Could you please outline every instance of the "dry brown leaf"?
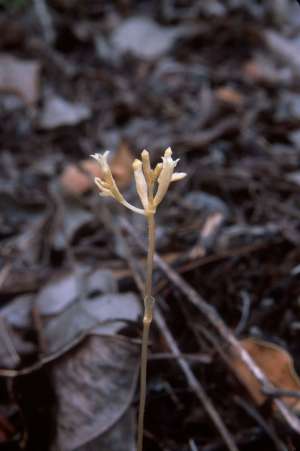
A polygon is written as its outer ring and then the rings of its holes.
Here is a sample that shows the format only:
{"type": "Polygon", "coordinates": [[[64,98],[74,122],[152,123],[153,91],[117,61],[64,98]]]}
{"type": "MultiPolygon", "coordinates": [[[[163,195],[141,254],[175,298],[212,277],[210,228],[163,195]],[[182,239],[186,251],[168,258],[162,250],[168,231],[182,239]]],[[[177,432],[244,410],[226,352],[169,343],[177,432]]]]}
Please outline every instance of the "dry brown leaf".
{"type": "Polygon", "coordinates": [[[90,159],[83,160],[79,163],[80,167],[87,175],[92,176],[92,179],[90,176],[89,178],[93,183],[93,178],[96,177],[101,177],[102,175],[102,171],[100,166],[98,162],[93,159],[89,158],[90,159]]]}
{"type": "Polygon", "coordinates": [[[60,178],[60,182],[65,192],[75,195],[79,195],[84,193],[91,189],[94,185],[94,177],[101,177],[102,173],[99,164],[95,161],[87,159],[81,161],[78,166],[74,164],[69,164],[64,170],[60,178]]]}
{"type": "Polygon", "coordinates": [[[131,182],[132,176],[132,165],[134,158],[131,151],[126,143],[121,143],[117,151],[114,155],[111,164],[111,169],[114,176],[118,185],[121,189],[129,186],[131,182]]]}
{"type": "Polygon", "coordinates": [[[218,99],[227,104],[235,106],[240,106],[243,102],[243,98],[241,94],[236,90],[230,87],[225,86],[218,88],[216,91],[216,95],[218,99]]]}
{"type": "Polygon", "coordinates": [[[60,182],[64,191],[70,194],[75,195],[79,195],[89,190],[93,184],[92,179],[74,164],[69,164],[64,170],[60,178],[60,182]]]}
{"type": "Polygon", "coordinates": [[[33,105],[38,101],[39,93],[39,85],[40,63],[33,61],[23,61],[9,55],[2,54],[0,57],[0,92],[12,93],[22,98],[27,105],[33,105]]]}
{"type": "Polygon", "coordinates": [[[261,58],[256,58],[247,62],[243,67],[243,72],[246,78],[254,82],[259,83],[273,84],[285,80],[287,76],[287,74],[280,70],[275,67],[269,60],[261,58]]]}
{"type": "MultiPolygon", "coordinates": [[[[245,350],[249,353],[256,363],[263,371],[274,386],[279,389],[298,391],[300,392],[300,380],[294,369],[293,360],[289,353],[282,348],[272,343],[252,338],[248,338],[239,341],[245,350]]],[[[240,380],[242,381],[257,404],[261,405],[266,401],[267,397],[262,393],[260,384],[240,359],[236,357],[232,360],[232,364],[240,380]]],[[[283,397],[282,400],[291,408],[296,411],[300,412],[300,399],[289,397],[283,397]]]]}

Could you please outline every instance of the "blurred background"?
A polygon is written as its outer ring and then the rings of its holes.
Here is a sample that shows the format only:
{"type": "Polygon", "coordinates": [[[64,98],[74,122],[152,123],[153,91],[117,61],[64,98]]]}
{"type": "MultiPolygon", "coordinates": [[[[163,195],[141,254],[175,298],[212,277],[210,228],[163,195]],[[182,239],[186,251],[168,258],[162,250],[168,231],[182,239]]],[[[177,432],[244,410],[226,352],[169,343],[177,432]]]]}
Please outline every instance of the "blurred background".
{"type": "MultiPolygon", "coordinates": [[[[138,372],[142,310],[141,291],[145,254],[137,239],[146,244],[146,225],[143,217],[126,211],[110,199],[100,198],[92,178],[102,173],[90,154],[110,149],[112,172],[125,198],[137,206],[139,202],[132,180],[132,161],[146,147],[155,165],[169,145],[180,162],[177,168],[188,176],[172,187],[157,214],[157,252],[168,265],[214,309],[279,390],[293,390],[292,397],[284,398],[292,413],[299,414],[299,396],[300,272],[300,6],[296,0],[163,0],[159,1],[35,0],[0,0],[0,327],[0,449],[38,451],[133,451],[135,447],[138,372]]],[[[228,449],[206,408],[210,402],[239,450],[300,450],[300,438],[277,413],[271,402],[275,394],[262,394],[255,382],[231,355],[227,346],[209,322],[159,267],[154,273],[154,293],[157,299],[157,318],[151,333],[145,430],[145,451],[220,451],[228,449]],[[200,400],[190,379],[177,358],[181,352],[189,370],[205,394],[200,400]]]]}

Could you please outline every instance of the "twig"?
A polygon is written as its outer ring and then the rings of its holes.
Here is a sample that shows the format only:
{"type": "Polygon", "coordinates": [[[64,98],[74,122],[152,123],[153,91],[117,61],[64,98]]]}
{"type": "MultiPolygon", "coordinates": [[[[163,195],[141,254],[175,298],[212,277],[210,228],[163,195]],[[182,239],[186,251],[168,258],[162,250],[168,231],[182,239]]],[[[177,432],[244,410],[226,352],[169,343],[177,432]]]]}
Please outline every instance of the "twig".
{"type": "Polygon", "coordinates": [[[263,38],[266,44],[276,57],[294,69],[296,75],[299,77],[300,71],[300,63],[299,50],[297,46],[294,42],[290,40],[285,38],[280,34],[270,30],[266,30],[263,34],[263,38]]]}
{"type": "Polygon", "coordinates": [[[279,389],[275,388],[271,389],[267,389],[265,386],[262,390],[263,394],[265,394],[265,395],[273,398],[288,397],[300,399],[300,391],[287,390],[283,389],[279,389]]]}
{"type": "MultiPolygon", "coordinates": [[[[179,357],[187,360],[191,362],[209,364],[212,362],[212,358],[208,355],[204,354],[196,354],[198,353],[193,354],[181,353],[179,357]]],[[[169,360],[176,359],[178,358],[176,355],[175,357],[173,353],[151,353],[149,357],[150,360],[169,360]]]]}
{"type": "MultiPolygon", "coordinates": [[[[235,439],[238,444],[242,446],[245,445],[249,447],[249,444],[254,441],[255,441],[255,437],[261,432],[261,428],[260,428],[256,426],[240,433],[235,434],[235,439]]],[[[201,451],[219,451],[219,450],[223,451],[224,447],[220,440],[215,440],[215,441],[206,446],[202,446],[201,451]]]]}
{"type": "MultiPolygon", "coordinates": [[[[230,345],[232,350],[239,357],[262,387],[272,389],[274,388],[262,370],[257,365],[250,355],[241,345],[226,325],[214,307],[210,305],[178,274],[155,253],[154,260],[156,264],[164,273],[168,278],[206,318],[217,330],[223,339],[230,345]]],[[[300,422],[296,415],[291,412],[283,401],[275,398],[274,403],[278,410],[289,425],[298,433],[300,433],[300,422]]],[[[131,236],[140,248],[145,250],[145,246],[138,236],[137,233],[125,218],[122,218],[122,226],[131,236]]]]}
{"type": "Polygon", "coordinates": [[[198,449],[196,445],[194,440],[192,439],[190,439],[189,442],[190,450],[193,451],[198,451],[198,449]]]}
{"type": "Polygon", "coordinates": [[[182,146],[182,149],[186,151],[198,150],[200,148],[206,147],[207,145],[221,137],[230,132],[237,131],[239,128],[239,123],[235,116],[233,117],[229,117],[222,120],[216,125],[208,129],[200,131],[191,135],[184,136],[176,141],[176,146],[182,146]]]}
{"type": "Polygon", "coordinates": [[[7,325],[4,317],[0,316],[0,335],[3,341],[5,346],[11,357],[11,359],[14,365],[16,365],[20,363],[20,358],[16,350],[12,339],[9,333],[8,327],[7,325]]]}
{"type": "MultiPolygon", "coordinates": [[[[159,306],[156,306],[155,318],[155,322],[169,347],[174,357],[176,358],[181,370],[184,374],[188,384],[202,404],[212,420],[227,446],[229,450],[234,451],[238,451],[238,450],[230,434],[217,411],[202,386],[196,378],[194,374],[186,360],[182,355],[166,323],[160,310],[159,306]]],[[[140,273],[139,263],[134,258],[124,238],[124,247],[129,266],[132,268],[134,279],[137,283],[138,288],[143,292],[143,285],[140,273]]]]}
{"type": "MultiPolygon", "coordinates": [[[[274,443],[277,450],[282,451],[288,451],[284,445],[277,436],[277,435],[272,426],[267,423],[267,422],[254,407],[239,397],[235,396],[234,398],[235,402],[241,406],[246,412],[250,416],[254,418],[257,422],[265,431],[274,443]]],[[[198,329],[203,335],[210,344],[212,344],[222,359],[229,368],[231,368],[235,375],[242,385],[245,385],[244,380],[240,376],[238,372],[236,372],[229,357],[225,353],[222,347],[217,340],[210,331],[200,326],[198,329]]],[[[264,389],[261,390],[264,392],[264,389]]]]}
{"type": "Polygon", "coordinates": [[[45,355],[47,351],[48,345],[47,347],[47,342],[45,336],[43,332],[43,323],[40,312],[35,304],[32,309],[32,315],[33,321],[37,335],[37,338],[39,346],[39,350],[41,355],[45,355]]]}
{"type": "Polygon", "coordinates": [[[48,8],[46,4],[46,0],[34,0],[34,5],[37,16],[39,18],[44,36],[45,39],[48,44],[52,44],[55,39],[55,33],[51,16],[48,10],[48,8]]]}
{"type": "Polygon", "coordinates": [[[162,315],[158,306],[157,305],[155,315],[155,320],[158,327],[172,352],[178,359],[178,363],[189,385],[197,397],[203,405],[230,451],[238,450],[237,446],[236,446],[232,437],[224,423],[202,386],[197,379],[185,359],[181,357],[180,351],[162,315]]]}
{"type": "Polygon", "coordinates": [[[8,277],[11,270],[11,264],[7,264],[1,269],[0,274],[0,289],[2,288],[6,281],[8,277]]]}
{"type": "MultiPolygon", "coordinates": [[[[14,364],[16,365],[20,362],[20,358],[16,350],[11,336],[10,335],[9,330],[4,317],[0,315],[0,334],[5,345],[11,357],[14,364]]],[[[11,264],[7,264],[1,269],[0,274],[0,290],[5,283],[8,277],[9,273],[11,269],[11,264]]]]}
{"type": "Polygon", "coordinates": [[[287,447],[282,443],[274,430],[265,420],[256,409],[244,400],[237,396],[234,396],[234,401],[251,417],[258,423],[273,442],[275,446],[275,448],[279,451],[287,451],[287,447]]]}
{"type": "Polygon", "coordinates": [[[246,326],[247,322],[249,318],[251,302],[251,299],[249,295],[246,291],[243,291],[239,294],[241,294],[242,304],[242,312],[240,320],[238,324],[235,329],[235,335],[238,336],[243,332],[246,326]]]}
{"type": "MultiPolygon", "coordinates": [[[[235,131],[239,130],[240,123],[235,116],[233,116],[221,120],[218,124],[208,129],[202,130],[196,133],[176,137],[172,139],[172,146],[181,148],[183,152],[187,152],[200,149],[206,147],[214,141],[227,134],[235,131]]],[[[166,147],[167,143],[165,138],[156,140],[153,144],[155,148],[160,149],[166,147]]]]}

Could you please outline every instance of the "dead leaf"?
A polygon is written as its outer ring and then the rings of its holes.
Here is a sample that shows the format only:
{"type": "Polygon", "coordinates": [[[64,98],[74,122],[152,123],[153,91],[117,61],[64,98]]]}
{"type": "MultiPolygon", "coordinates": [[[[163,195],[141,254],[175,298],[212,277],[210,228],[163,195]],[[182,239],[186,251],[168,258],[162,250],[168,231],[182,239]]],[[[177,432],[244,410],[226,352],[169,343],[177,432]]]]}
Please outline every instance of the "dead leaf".
{"type": "Polygon", "coordinates": [[[6,368],[15,368],[19,365],[21,356],[29,355],[36,351],[35,344],[31,342],[25,332],[28,331],[32,328],[32,318],[33,296],[29,295],[25,295],[21,296],[17,296],[14,300],[9,302],[6,306],[0,309],[0,326],[1,330],[0,337],[0,366],[6,368]]]}
{"type": "Polygon", "coordinates": [[[165,53],[171,48],[175,41],[182,33],[178,27],[164,27],[146,17],[133,17],[123,21],[114,32],[112,36],[112,43],[116,50],[122,54],[128,52],[138,57],[150,60],[155,59],[165,53]]]}
{"type": "Polygon", "coordinates": [[[60,177],[60,183],[64,191],[69,194],[75,195],[80,195],[88,191],[93,188],[94,184],[94,177],[101,177],[102,173],[101,169],[99,165],[96,161],[90,159],[81,161],[78,166],[74,164],[70,164],[66,166],[60,177]]]}
{"type": "Polygon", "coordinates": [[[62,206],[60,210],[60,215],[57,219],[54,229],[53,234],[53,241],[52,246],[57,250],[64,250],[69,245],[76,234],[81,228],[88,224],[92,222],[93,216],[91,212],[86,210],[78,201],[78,199],[74,198],[66,198],[68,199],[63,199],[62,206]]]}
{"type": "Polygon", "coordinates": [[[12,93],[22,98],[25,103],[30,106],[34,105],[38,101],[39,95],[39,90],[40,64],[35,61],[28,61],[20,60],[9,55],[2,54],[0,57],[0,92],[12,93]]]}
{"type": "Polygon", "coordinates": [[[80,195],[90,190],[93,185],[93,180],[84,173],[78,166],[74,164],[69,164],[64,170],[60,178],[60,182],[62,187],[65,192],[74,195],[80,195]]]}
{"type": "Polygon", "coordinates": [[[135,437],[136,425],[135,414],[133,409],[129,409],[116,424],[110,429],[105,433],[98,437],[94,440],[75,450],[77,451],[135,451],[135,437]]]}
{"type": "Polygon", "coordinates": [[[262,226],[258,225],[238,224],[226,227],[222,230],[220,236],[217,237],[216,247],[219,251],[223,251],[236,249],[243,246],[251,245],[258,245],[263,243],[265,244],[274,238],[279,232],[279,228],[275,223],[270,223],[262,226]]]}
{"type": "Polygon", "coordinates": [[[74,303],[63,312],[47,321],[44,331],[44,335],[47,342],[47,347],[49,352],[56,352],[63,348],[73,341],[79,336],[97,327],[97,331],[102,334],[109,335],[115,334],[124,326],[124,322],[129,321],[136,321],[141,313],[141,304],[134,293],[127,293],[123,294],[117,293],[112,293],[99,296],[98,297],[74,303]]]}
{"type": "Polygon", "coordinates": [[[48,130],[63,126],[72,126],[76,125],[90,117],[91,113],[90,109],[85,105],[81,103],[72,103],[60,97],[56,96],[50,96],[46,101],[43,110],[41,114],[40,125],[43,129],[47,129],[48,130]]]}
{"type": "Polygon", "coordinates": [[[108,432],[119,421],[130,406],[135,389],[138,371],[138,360],[139,350],[138,346],[121,337],[104,337],[93,335],[86,338],[81,344],[64,355],[51,364],[58,402],[57,421],[57,435],[53,450],[73,450],[108,432]]]}
{"type": "MultiPolygon", "coordinates": [[[[241,345],[243,346],[266,375],[269,380],[276,388],[295,391],[300,391],[300,380],[294,369],[293,359],[287,351],[275,344],[256,339],[250,337],[240,341],[241,345]]],[[[243,382],[256,403],[261,406],[267,398],[261,391],[261,386],[240,359],[235,358],[231,361],[238,376],[243,382]]],[[[300,400],[292,397],[283,397],[282,400],[291,408],[296,411],[300,412],[300,400]]]]}
{"type": "Polygon", "coordinates": [[[284,63],[292,68],[299,77],[300,71],[300,60],[299,51],[300,47],[297,39],[289,39],[285,37],[281,34],[275,31],[271,30],[264,30],[263,34],[262,36],[266,44],[269,49],[273,54],[280,62],[284,63]]]}
{"type": "Polygon", "coordinates": [[[30,326],[33,304],[33,295],[22,295],[18,296],[8,303],[7,305],[0,309],[0,315],[6,322],[9,326],[18,329],[24,329],[30,326]]]}
{"type": "Polygon", "coordinates": [[[132,165],[134,158],[132,153],[130,149],[126,143],[121,143],[117,151],[113,156],[111,164],[111,169],[116,181],[118,185],[121,189],[127,188],[130,184],[132,179],[132,165]]]}
{"type": "Polygon", "coordinates": [[[28,341],[27,337],[22,336],[14,330],[7,327],[4,328],[1,324],[0,347],[0,367],[5,368],[15,368],[20,362],[18,357],[22,355],[23,357],[27,356],[36,352],[36,347],[32,342],[28,341]]]}
{"type": "Polygon", "coordinates": [[[241,106],[244,100],[243,96],[237,91],[237,90],[227,86],[219,87],[216,91],[216,95],[218,99],[226,104],[232,105],[235,106],[241,106]]]}
{"type": "Polygon", "coordinates": [[[82,168],[83,172],[88,174],[91,177],[89,177],[92,182],[94,182],[94,177],[101,177],[102,175],[102,171],[100,166],[98,162],[93,159],[89,158],[89,159],[82,160],[79,164],[80,168],[82,168]]]}
{"type": "Polygon", "coordinates": [[[79,295],[80,291],[80,278],[78,274],[73,271],[69,272],[64,272],[57,275],[50,279],[48,283],[41,289],[36,298],[36,305],[41,315],[45,316],[57,314],[63,311],[68,306],[74,302],[79,295]]]}
{"type": "Polygon", "coordinates": [[[216,196],[212,195],[208,193],[197,191],[190,191],[184,198],[184,204],[188,207],[193,210],[199,211],[204,216],[210,215],[214,213],[221,213],[226,220],[229,215],[229,209],[224,201],[220,198],[216,196]]]}
{"type": "Polygon", "coordinates": [[[263,83],[271,85],[281,82],[287,82],[291,77],[290,72],[284,68],[284,69],[277,68],[271,60],[265,57],[261,56],[257,56],[256,58],[249,61],[245,64],[243,68],[243,72],[247,79],[254,82],[259,83],[263,83]]]}
{"type": "Polygon", "coordinates": [[[288,174],[287,173],[286,179],[291,182],[298,186],[299,188],[300,184],[300,171],[295,171],[288,174]]]}
{"type": "Polygon", "coordinates": [[[87,293],[89,297],[95,297],[95,295],[111,293],[117,293],[117,283],[116,278],[110,270],[101,269],[97,269],[90,273],[87,277],[87,293]]]}
{"type": "Polygon", "coordinates": [[[206,241],[210,242],[220,228],[222,224],[224,221],[224,217],[221,213],[217,212],[210,215],[209,215],[204,224],[201,231],[201,238],[206,241]]]}

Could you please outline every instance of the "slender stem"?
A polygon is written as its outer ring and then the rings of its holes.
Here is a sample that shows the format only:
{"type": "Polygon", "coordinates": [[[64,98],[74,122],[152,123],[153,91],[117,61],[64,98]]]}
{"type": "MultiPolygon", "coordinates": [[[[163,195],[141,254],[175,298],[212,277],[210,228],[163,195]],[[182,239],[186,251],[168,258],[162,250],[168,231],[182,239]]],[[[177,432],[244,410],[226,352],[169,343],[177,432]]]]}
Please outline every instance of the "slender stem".
{"type": "Polygon", "coordinates": [[[152,296],[152,284],[153,262],[155,246],[155,225],[154,214],[147,214],[148,226],[148,250],[147,259],[146,278],[144,302],[143,332],[142,339],[141,361],[140,380],[140,397],[138,423],[138,432],[137,451],[143,451],[143,446],[144,416],[145,411],[146,395],[147,373],[149,331],[153,316],[153,311],[154,299],[152,296]]]}
{"type": "Polygon", "coordinates": [[[152,296],[152,283],[153,265],[155,246],[155,225],[154,214],[148,214],[147,218],[148,222],[148,245],[147,262],[146,275],[145,294],[145,298],[151,298],[152,296]]]}

